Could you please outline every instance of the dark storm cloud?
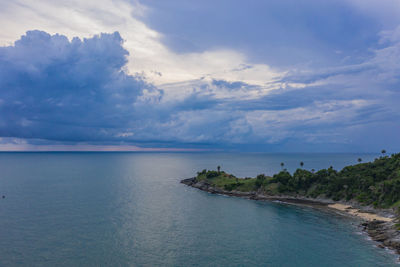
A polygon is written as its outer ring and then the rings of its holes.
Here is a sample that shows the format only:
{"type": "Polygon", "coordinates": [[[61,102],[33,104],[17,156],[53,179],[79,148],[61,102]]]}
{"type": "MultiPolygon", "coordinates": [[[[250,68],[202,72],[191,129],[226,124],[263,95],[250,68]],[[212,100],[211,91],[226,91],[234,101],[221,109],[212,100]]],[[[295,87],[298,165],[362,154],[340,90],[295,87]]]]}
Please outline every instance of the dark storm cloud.
{"type": "Polygon", "coordinates": [[[0,135],[28,138],[42,138],[63,140],[112,139],[124,125],[131,124],[135,116],[134,104],[139,96],[143,94],[143,90],[156,90],[139,76],[129,75],[121,69],[126,64],[128,52],[121,46],[123,41],[118,32],[111,34],[103,34],[82,40],[74,37],[70,42],[64,35],[51,35],[42,31],[29,31],[11,46],[0,48],[0,110],[2,115],[0,119],[0,135]]]}

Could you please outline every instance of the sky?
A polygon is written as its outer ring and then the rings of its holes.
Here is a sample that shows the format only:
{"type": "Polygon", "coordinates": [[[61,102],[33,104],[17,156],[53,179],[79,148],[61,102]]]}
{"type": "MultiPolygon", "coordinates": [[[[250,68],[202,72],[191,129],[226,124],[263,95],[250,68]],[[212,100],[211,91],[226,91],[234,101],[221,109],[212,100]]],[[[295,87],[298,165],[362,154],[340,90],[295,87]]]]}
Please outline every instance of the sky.
{"type": "Polygon", "coordinates": [[[83,0],[14,0],[0,2],[0,146],[0,151],[48,150],[143,151],[244,151],[271,152],[378,152],[382,149],[392,152],[400,152],[400,2],[396,0],[330,0],[272,0],[268,1],[210,0],[197,1],[177,0],[83,0]]]}

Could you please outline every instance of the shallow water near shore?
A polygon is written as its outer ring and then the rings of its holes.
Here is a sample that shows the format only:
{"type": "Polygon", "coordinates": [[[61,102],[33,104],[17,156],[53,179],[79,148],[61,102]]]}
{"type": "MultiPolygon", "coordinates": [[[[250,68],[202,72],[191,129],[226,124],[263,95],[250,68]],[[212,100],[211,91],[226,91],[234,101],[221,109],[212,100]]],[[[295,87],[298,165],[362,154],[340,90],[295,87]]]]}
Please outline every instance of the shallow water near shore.
{"type": "Polygon", "coordinates": [[[239,177],[252,176],[262,173],[270,175],[279,171],[281,161],[291,172],[298,167],[301,160],[307,169],[317,169],[333,166],[338,169],[356,162],[360,156],[366,162],[379,155],[367,154],[273,154],[251,153],[236,154],[214,153],[0,153],[0,195],[5,195],[6,199],[0,199],[0,266],[396,266],[397,257],[378,247],[363,234],[352,219],[321,210],[280,203],[257,201],[209,194],[178,183],[181,179],[194,176],[197,171],[204,169],[214,169],[220,164],[222,169],[239,177]]]}

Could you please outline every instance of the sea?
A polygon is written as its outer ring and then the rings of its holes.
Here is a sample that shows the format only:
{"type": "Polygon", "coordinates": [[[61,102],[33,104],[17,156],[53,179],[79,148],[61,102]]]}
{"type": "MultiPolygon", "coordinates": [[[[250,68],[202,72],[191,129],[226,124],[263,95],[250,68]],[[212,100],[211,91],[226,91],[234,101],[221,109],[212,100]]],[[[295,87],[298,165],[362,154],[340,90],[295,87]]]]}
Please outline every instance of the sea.
{"type": "Polygon", "coordinates": [[[364,266],[398,266],[398,256],[388,250],[380,248],[361,231],[357,220],[326,211],[283,203],[258,201],[210,194],[181,184],[179,180],[195,176],[197,171],[205,169],[216,169],[219,164],[223,170],[239,177],[252,177],[261,173],[271,175],[281,170],[281,161],[290,172],[300,167],[299,162],[304,162],[304,169],[318,169],[331,167],[340,169],[349,164],[356,164],[359,157],[365,162],[373,160],[379,154],[312,154],[232,153],[186,152],[182,153],[102,152],[52,152],[28,153],[16,152],[12,153],[0,153],[0,197],[0,223],[0,266],[364,266]]]}

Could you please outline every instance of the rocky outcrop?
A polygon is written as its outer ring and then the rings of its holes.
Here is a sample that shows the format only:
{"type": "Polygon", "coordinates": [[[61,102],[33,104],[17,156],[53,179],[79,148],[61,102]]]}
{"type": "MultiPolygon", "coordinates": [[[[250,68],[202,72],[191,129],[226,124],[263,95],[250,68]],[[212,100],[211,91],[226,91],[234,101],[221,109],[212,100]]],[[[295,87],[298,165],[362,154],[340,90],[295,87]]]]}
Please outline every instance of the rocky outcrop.
{"type": "Polygon", "coordinates": [[[364,229],[373,240],[381,243],[380,247],[387,247],[394,250],[400,255],[400,233],[397,229],[395,222],[388,222],[376,220],[371,221],[362,223],[364,229]]]}
{"type": "Polygon", "coordinates": [[[251,198],[255,198],[257,194],[255,193],[257,192],[248,192],[232,191],[228,191],[214,186],[208,182],[206,181],[199,181],[194,177],[195,178],[190,178],[182,180],[181,183],[185,184],[192,187],[211,193],[216,194],[221,194],[225,195],[242,197],[251,198]]]}

